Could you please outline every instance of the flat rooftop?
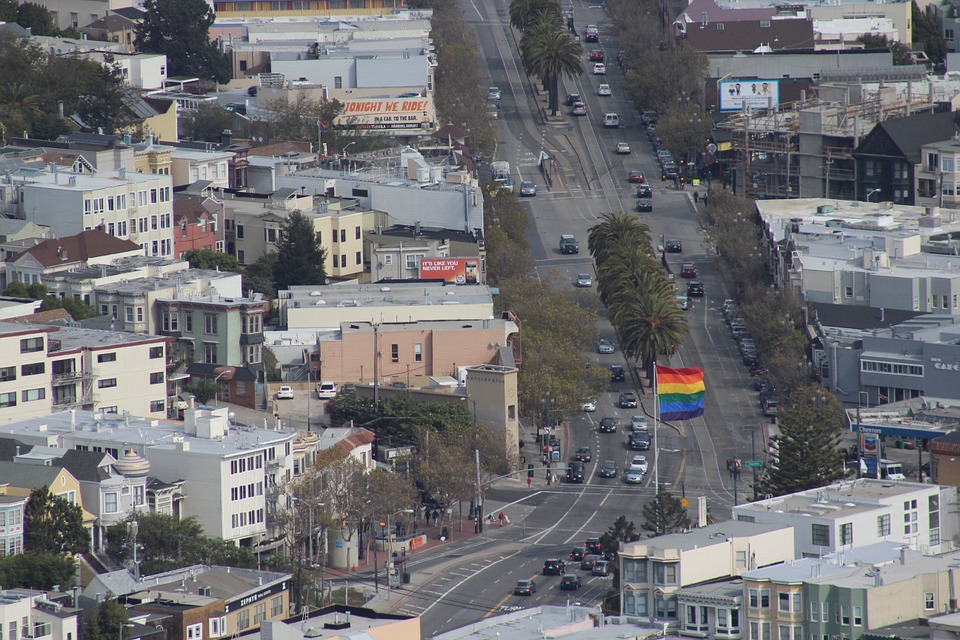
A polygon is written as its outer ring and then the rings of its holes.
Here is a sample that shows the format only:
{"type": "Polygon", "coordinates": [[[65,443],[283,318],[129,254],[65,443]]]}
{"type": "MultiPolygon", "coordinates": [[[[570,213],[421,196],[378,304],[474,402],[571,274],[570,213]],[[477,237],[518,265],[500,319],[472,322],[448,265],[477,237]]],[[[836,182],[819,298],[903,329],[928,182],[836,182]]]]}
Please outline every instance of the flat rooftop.
{"type": "Polygon", "coordinates": [[[771,512],[813,516],[831,519],[844,518],[857,513],[866,512],[892,504],[896,498],[918,492],[931,490],[934,486],[912,482],[868,479],[863,479],[840,482],[828,486],[799,493],[744,504],[734,508],[734,516],[744,515],[754,512],[771,512]]]}
{"type": "Polygon", "coordinates": [[[456,285],[438,282],[416,282],[404,283],[316,286],[298,286],[279,292],[280,298],[292,308],[291,302],[299,302],[301,306],[333,307],[423,306],[461,304],[484,304],[492,306],[493,300],[490,288],[486,285],[456,285]]]}
{"type": "Polygon", "coordinates": [[[700,528],[694,528],[686,532],[670,534],[636,541],[625,545],[625,553],[629,553],[628,549],[635,549],[640,546],[666,550],[670,549],[689,550],[723,543],[733,537],[746,537],[789,528],[787,525],[749,522],[736,520],[728,520],[700,528]]]}
{"type": "Polygon", "coordinates": [[[22,178],[26,185],[35,188],[44,188],[82,192],[103,189],[116,188],[126,184],[141,184],[156,183],[164,180],[169,181],[171,177],[125,170],[121,178],[121,171],[106,171],[95,174],[78,173],[59,171],[54,173],[23,168],[15,173],[15,178],[22,178]],[[70,179],[74,179],[71,185],[70,179]]]}
{"type": "Polygon", "coordinates": [[[594,626],[601,616],[598,609],[572,605],[567,607],[543,605],[486,618],[476,623],[433,636],[433,640],[500,640],[505,637],[514,640],[538,640],[562,637],[566,640],[614,640],[626,638],[645,638],[664,631],[662,625],[651,627],[630,623],[624,618],[604,616],[602,626],[594,626]]]}

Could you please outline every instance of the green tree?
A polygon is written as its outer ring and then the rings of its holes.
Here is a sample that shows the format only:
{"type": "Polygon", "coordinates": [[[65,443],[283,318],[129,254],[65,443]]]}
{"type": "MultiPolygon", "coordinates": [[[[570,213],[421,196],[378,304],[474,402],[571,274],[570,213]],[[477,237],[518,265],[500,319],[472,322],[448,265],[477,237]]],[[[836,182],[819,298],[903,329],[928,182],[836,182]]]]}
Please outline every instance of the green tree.
{"type": "Polygon", "coordinates": [[[58,553],[42,553],[28,551],[24,553],[0,558],[0,583],[6,586],[32,589],[49,590],[56,585],[60,585],[62,589],[66,589],[74,582],[77,571],[76,560],[69,556],[58,553]]]}
{"type": "Polygon", "coordinates": [[[946,41],[942,32],[935,22],[927,13],[920,9],[915,0],[912,4],[912,40],[915,45],[919,44],[931,63],[935,65],[941,65],[946,61],[947,48],[946,41]]]}
{"type": "Polygon", "coordinates": [[[16,23],[18,18],[19,1],[15,0],[0,0],[0,21],[8,23],[16,23]]]}
{"type": "Polygon", "coordinates": [[[33,36],[55,36],[57,31],[53,21],[52,15],[48,9],[41,5],[28,2],[21,4],[18,11],[17,22],[21,27],[30,28],[33,36]]]}
{"type": "Polygon", "coordinates": [[[24,519],[24,545],[27,550],[44,553],[69,553],[74,554],[85,553],[89,546],[89,535],[83,524],[83,512],[79,505],[70,504],[65,498],[54,496],[45,486],[32,490],[25,508],[24,519]]]}
{"type": "Polygon", "coordinates": [[[229,254],[207,248],[193,249],[186,252],[183,257],[189,264],[191,268],[214,270],[218,269],[222,271],[236,272],[240,272],[241,268],[236,258],[229,254]]]}
{"type": "Polygon", "coordinates": [[[512,26],[522,33],[526,31],[538,21],[541,14],[546,13],[553,13],[559,17],[561,10],[558,0],[513,0],[510,4],[509,10],[510,22],[512,26]]]}
{"type": "Polygon", "coordinates": [[[778,417],[779,436],[775,438],[776,454],[766,474],[759,483],[757,494],[778,496],[825,486],[843,477],[842,460],[837,446],[845,418],[842,407],[837,398],[815,383],[796,390],[789,398],[784,399],[790,402],[783,408],[778,417]]]}
{"type": "Polygon", "coordinates": [[[48,290],[46,286],[39,282],[35,282],[30,284],[27,288],[28,293],[33,299],[38,300],[45,298],[48,294],[48,290]]]}
{"type": "Polygon", "coordinates": [[[4,291],[4,295],[7,296],[21,298],[31,298],[28,290],[25,284],[18,281],[16,281],[9,284],[4,291]]]}
{"type": "Polygon", "coordinates": [[[673,496],[661,487],[654,498],[644,505],[642,513],[644,519],[641,527],[656,536],[679,532],[689,528],[691,523],[686,511],[679,499],[673,496]]]}
{"type": "Polygon", "coordinates": [[[885,35],[870,33],[858,36],[857,41],[865,44],[865,49],[870,50],[874,49],[889,50],[893,56],[893,64],[896,66],[913,65],[913,61],[909,47],[900,42],[891,40],[885,35]]]}
{"type": "Polygon", "coordinates": [[[271,299],[276,297],[276,287],[274,284],[274,271],[277,260],[277,253],[272,250],[259,258],[252,264],[245,267],[243,271],[242,281],[244,290],[252,290],[262,294],[271,299]]]}
{"type": "Polygon", "coordinates": [[[223,131],[233,129],[233,115],[217,103],[202,103],[198,108],[192,111],[188,117],[189,135],[195,139],[210,142],[220,142],[223,131]]]}
{"type": "Polygon", "coordinates": [[[633,521],[628,521],[624,515],[620,515],[599,538],[604,555],[609,558],[612,577],[612,588],[608,590],[605,600],[605,605],[608,610],[619,611],[619,595],[621,583],[619,556],[619,550],[621,545],[639,540],[640,536],[633,521]]]}
{"type": "Polygon", "coordinates": [[[85,617],[83,636],[84,640],[108,640],[101,632],[99,616],[97,611],[93,611],[85,617]]]}
{"type": "Polygon", "coordinates": [[[128,640],[130,637],[130,629],[124,626],[129,623],[129,618],[125,607],[119,603],[118,599],[112,598],[102,602],[98,607],[96,616],[98,620],[99,633],[102,640],[128,640]]]}
{"type": "Polygon", "coordinates": [[[78,321],[98,316],[99,314],[96,310],[81,299],[70,297],[61,298],[57,296],[49,295],[43,298],[43,302],[40,307],[40,311],[45,311],[53,309],[62,308],[66,310],[74,320],[78,321]]]}
{"type": "Polygon", "coordinates": [[[325,263],[327,251],[322,245],[310,219],[300,211],[294,211],[281,223],[277,251],[277,256],[273,275],[276,288],[282,290],[294,285],[322,285],[326,283],[325,263]]]}
{"type": "Polygon", "coordinates": [[[188,389],[195,397],[197,403],[202,404],[206,404],[215,398],[219,390],[217,383],[210,379],[204,378],[199,378],[197,382],[189,386],[188,389]]]}
{"type": "Polygon", "coordinates": [[[141,52],[166,54],[170,76],[193,76],[222,83],[228,82],[231,74],[229,62],[216,43],[210,40],[209,31],[215,18],[209,4],[201,0],[145,0],[143,6],[146,16],[136,29],[135,47],[141,52]]]}

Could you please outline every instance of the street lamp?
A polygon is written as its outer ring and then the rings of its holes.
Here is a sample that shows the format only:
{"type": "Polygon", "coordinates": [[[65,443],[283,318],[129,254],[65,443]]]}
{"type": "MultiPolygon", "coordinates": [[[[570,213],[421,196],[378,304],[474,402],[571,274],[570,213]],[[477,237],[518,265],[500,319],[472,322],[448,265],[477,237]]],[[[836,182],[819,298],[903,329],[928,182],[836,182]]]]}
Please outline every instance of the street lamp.
{"type": "Polygon", "coordinates": [[[228,383],[232,378],[235,371],[235,367],[218,367],[213,371],[217,374],[214,380],[215,388],[215,405],[219,406],[219,381],[221,377],[228,376],[227,379],[228,383]]]}
{"type": "Polygon", "coordinates": [[[867,202],[871,202],[870,198],[875,194],[879,194],[883,191],[879,188],[875,188],[866,195],[866,200],[867,202]]]}
{"type": "Polygon", "coordinates": [[[126,628],[133,628],[135,625],[132,623],[122,623],[119,625],[119,629],[118,640],[123,640],[123,629],[126,628]]]}

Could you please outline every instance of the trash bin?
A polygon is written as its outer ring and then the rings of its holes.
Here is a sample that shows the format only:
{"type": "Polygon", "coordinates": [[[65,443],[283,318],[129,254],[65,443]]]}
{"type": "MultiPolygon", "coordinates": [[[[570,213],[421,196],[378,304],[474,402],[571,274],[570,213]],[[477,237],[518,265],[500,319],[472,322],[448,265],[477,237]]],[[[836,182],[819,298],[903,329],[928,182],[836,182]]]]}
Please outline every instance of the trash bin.
{"type": "Polygon", "coordinates": [[[411,580],[411,577],[409,572],[404,571],[402,574],[402,583],[405,584],[410,584],[411,580]]]}

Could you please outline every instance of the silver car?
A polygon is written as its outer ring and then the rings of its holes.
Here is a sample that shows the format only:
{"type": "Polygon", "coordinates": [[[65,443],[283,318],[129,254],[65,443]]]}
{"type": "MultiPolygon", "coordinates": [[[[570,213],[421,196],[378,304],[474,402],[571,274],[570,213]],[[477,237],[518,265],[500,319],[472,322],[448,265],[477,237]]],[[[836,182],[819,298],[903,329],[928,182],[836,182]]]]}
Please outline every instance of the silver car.
{"type": "Polygon", "coordinates": [[[614,346],[612,342],[606,339],[600,338],[598,345],[598,352],[602,354],[611,354],[615,352],[614,346]]]}
{"type": "Polygon", "coordinates": [[[519,195],[522,196],[530,196],[528,197],[536,196],[537,190],[536,184],[531,181],[521,181],[519,189],[519,195]]]}
{"type": "Polygon", "coordinates": [[[582,287],[587,288],[592,287],[592,277],[587,273],[581,273],[577,275],[576,282],[576,287],[582,287]]]}

